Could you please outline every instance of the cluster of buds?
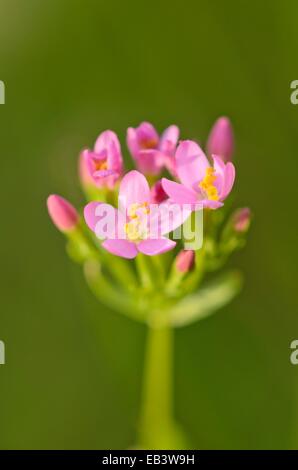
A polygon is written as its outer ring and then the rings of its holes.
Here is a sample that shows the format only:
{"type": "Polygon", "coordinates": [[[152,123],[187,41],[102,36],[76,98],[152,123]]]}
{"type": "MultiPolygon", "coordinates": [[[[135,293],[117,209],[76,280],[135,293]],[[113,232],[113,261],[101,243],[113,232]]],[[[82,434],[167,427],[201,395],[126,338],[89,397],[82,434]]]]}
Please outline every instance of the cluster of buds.
{"type": "Polygon", "coordinates": [[[126,139],[128,148],[137,168],[125,174],[121,145],[116,134],[110,130],[102,132],[97,139],[92,150],[87,149],[82,152],[79,159],[79,171],[80,181],[87,199],[82,215],[67,201],[59,195],[50,195],[47,202],[49,215],[56,226],[68,239],[68,252],[75,260],[83,264],[87,280],[103,302],[146,321],[153,311],[162,309],[169,311],[183,299],[196,291],[206,272],[220,268],[230,254],[242,245],[250,224],[251,214],[249,208],[239,209],[227,218],[227,222],[223,222],[226,216],[225,200],[231,192],[235,181],[235,167],[232,161],[234,150],[234,139],[232,127],[228,118],[221,117],[215,123],[209,134],[205,152],[194,140],[179,140],[180,131],[177,126],[171,125],[160,135],[150,123],[144,122],[135,128],[129,126],[126,139]],[[183,236],[177,241],[174,235],[176,230],[192,222],[197,211],[204,211],[204,227],[195,228],[203,232],[203,243],[201,249],[188,249],[183,236]],[[222,213],[220,218],[215,214],[218,210],[222,213]],[[119,306],[115,301],[115,297],[119,299],[119,306]]]}

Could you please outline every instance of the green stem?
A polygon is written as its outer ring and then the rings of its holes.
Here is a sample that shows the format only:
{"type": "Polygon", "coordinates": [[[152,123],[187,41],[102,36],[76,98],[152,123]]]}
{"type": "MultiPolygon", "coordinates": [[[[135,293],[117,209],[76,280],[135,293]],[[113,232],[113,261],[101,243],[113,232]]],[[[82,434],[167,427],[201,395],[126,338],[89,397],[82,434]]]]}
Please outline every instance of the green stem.
{"type": "Polygon", "coordinates": [[[173,332],[170,327],[166,326],[158,328],[149,326],[147,337],[147,345],[145,357],[143,391],[143,405],[141,415],[140,440],[143,446],[154,447],[155,441],[159,445],[162,434],[172,425],[172,365],[173,332]]]}
{"type": "Polygon", "coordinates": [[[188,448],[183,434],[174,421],[173,411],[173,330],[169,325],[159,326],[160,327],[149,326],[147,337],[147,342],[145,358],[142,403],[139,432],[139,448],[148,449],[175,449],[188,448]]]}
{"type": "Polygon", "coordinates": [[[140,279],[141,283],[145,289],[150,290],[153,288],[153,283],[149,265],[147,258],[144,254],[140,253],[139,253],[136,258],[136,265],[137,269],[140,279]]]}
{"type": "Polygon", "coordinates": [[[178,292],[179,287],[182,281],[186,274],[181,272],[176,268],[175,263],[174,263],[169,277],[166,286],[166,290],[167,294],[171,296],[175,296],[178,292]]]}

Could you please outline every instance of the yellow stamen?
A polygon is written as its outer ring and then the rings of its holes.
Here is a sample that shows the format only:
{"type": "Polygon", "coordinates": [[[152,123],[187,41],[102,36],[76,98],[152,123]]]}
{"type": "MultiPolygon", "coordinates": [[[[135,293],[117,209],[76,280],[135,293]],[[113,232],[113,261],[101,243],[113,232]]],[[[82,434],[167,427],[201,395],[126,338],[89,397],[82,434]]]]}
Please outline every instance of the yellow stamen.
{"type": "Polygon", "coordinates": [[[139,144],[140,144],[141,149],[152,149],[156,148],[158,144],[158,140],[153,138],[151,139],[144,139],[140,140],[139,144]]]}
{"type": "Polygon", "coordinates": [[[138,212],[145,215],[146,213],[147,215],[150,211],[148,202],[143,202],[145,203],[134,203],[129,206],[127,213],[128,215],[131,219],[138,218],[140,214],[138,214],[138,212]]]}
{"type": "Polygon", "coordinates": [[[139,230],[139,226],[134,224],[131,222],[127,223],[126,223],[124,227],[127,238],[132,241],[136,241],[139,240],[140,236],[139,230]]]}
{"type": "Polygon", "coordinates": [[[136,242],[146,238],[146,234],[147,232],[143,224],[137,219],[134,219],[124,225],[124,229],[128,239],[131,241],[136,242]]]}
{"type": "Polygon", "coordinates": [[[125,223],[124,228],[126,234],[128,239],[134,242],[137,242],[145,238],[147,234],[147,215],[150,211],[149,205],[148,201],[143,203],[134,203],[130,205],[127,211],[127,214],[130,219],[130,222],[125,223]]]}
{"type": "Polygon", "coordinates": [[[215,187],[214,183],[217,177],[214,175],[215,171],[213,167],[209,167],[206,169],[206,173],[204,179],[200,182],[199,187],[203,190],[209,200],[217,200],[219,199],[218,192],[217,188],[215,187]]]}
{"type": "Polygon", "coordinates": [[[95,171],[99,171],[106,170],[107,168],[107,163],[106,159],[102,159],[104,160],[96,160],[94,161],[95,167],[95,171]]]}

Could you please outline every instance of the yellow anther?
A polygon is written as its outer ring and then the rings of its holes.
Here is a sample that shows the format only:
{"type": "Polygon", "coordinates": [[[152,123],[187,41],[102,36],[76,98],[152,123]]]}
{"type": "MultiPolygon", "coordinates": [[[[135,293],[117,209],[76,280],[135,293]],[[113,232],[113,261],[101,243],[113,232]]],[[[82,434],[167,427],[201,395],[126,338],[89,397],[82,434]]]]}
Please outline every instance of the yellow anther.
{"type": "Polygon", "coordinates": [[[141,240],[146,237],[146,230],[143,224],[136,219],[134,219],[124,225],[124,229],[128,239],[131,241],[136,242],[141,240]]]}
{"type": "Polygon", "coordinates": [[[139,204],[135,203],[134,203],[130,205],[127,211],[127,213],[128,217],[132,218],[136,218],[137,216],[136,212],[139,206],[139,204]]]}
{"type": "Polygon", "coordinates": [[[128,239],[135,242],[139,241],[146,237],[147,229],[147,215],[150,211],[149,205],[148,201],[143,203],[131,203],[127,210],[127,215],[131,221],[125,223],[124,228],[126,234],[128,239]]]}
{"type": "Polygon", "coordinates": [[[215,171],[211,166],[206,169],[206,173],[204,179],[200,182],[199,186],[204,192],[208,199],[213,200],[218,200],[218,197],[219,198],[217,189],[214,185],[214,181],[215,182],[217,177],[214,175],[215,171]]]}
{"type": "Polygon", "coordinates": [[[106,159],[102,159],[104,160],[98,160],[94,161],[95,166],[95,170],[98,171],[106,170],[107,168],[107,163],[106,159]]]}
{"type": "Polygon", "coordinates": [[[154,149],[156,148],[158,144],[158,140],[153,138],[151,139],[141,139],[139,142],[141,149],[145,149],[143,150],[150,149],[154,149]]]}
{"type": "Polygon", "coordinates": [[[128,239],[135,242],[139,241],[146,237],[147,229],[147,215],[150,211],[149,205],[148,201],[143,203],[133,203],[128,207],[127,211],[127,215],[130,219],[129,222],[125,223],[124,228],[126,234],[128,239]]]}
{"type": "Polygon", "coordinates": [[[127,213],[128,217],[129,217],[132,219],[138,218],[141,215],[145,215],[149,213],[150,211],[148,202],[145,202],[141,204],[137,203],[134,203],[129,206],[127,213]]]}
{"type": "Polygon", "coordinates": [[[127,223],[126,223],[124,227],[127,238],[132,241],[137,241],[140,237],[139,231],[139,227],[135,225],[131,222],[127,223]]]}

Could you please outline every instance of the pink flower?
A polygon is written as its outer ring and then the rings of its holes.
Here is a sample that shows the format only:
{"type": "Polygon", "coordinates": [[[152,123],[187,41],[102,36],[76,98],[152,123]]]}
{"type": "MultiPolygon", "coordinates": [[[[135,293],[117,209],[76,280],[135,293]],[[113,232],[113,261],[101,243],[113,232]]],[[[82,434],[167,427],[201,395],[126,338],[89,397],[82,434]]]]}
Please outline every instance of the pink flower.
{"type": "Polygon", "coordinates": [[[230,120],[226,117],[220,117],[215,123],[212,128],[209,135],[207,145],[207,154],[211,156],[214,154],[220,156],[225,162],[230,161],[234,152],[234,138],[233,129],[230,120]]]}
{"type": "Polygon", "coordinates": [[[139,252],[151,256],[163,253],[173,248],[177,243],[164,236],[171,231],[180,226],[189,215],[192,210],[180,212],[177,208],[176,204],[173,210],[170,204],[164,203],[158,206],[150,204],[151,200],[150,189],[147,181],[143,174],[134,170],[126,174],[121,182],[119,192],[119,211],[108,204],[103,204],[99,202],[92,202],[87,205],[84,210],[85,221],[90,229],[95,232],[98,237],[104,239],[102,246],[108,251],[115,255],[130,259],[136,257],[139,252]],[[112,217],[113,223],[109,223],[112,217]],[[172,213],[172,217],[168,216],[172,213]]]}
{"type": "Polygon", "coordinates": [[[158,175],[161,171],[164,166],[173,174],[175,174],[175,162],[173,158],[178,140],[179,136],[179,130],[177,126],[173,125],[167,128],[160,137],[154,127],[149,122],[143,122],[136,128],[128,127],[127,134],[127,145],[132,155],[136,162],[138,169],[145,174],[154,175],[158,175]]]}
{"type": "Polygon", "coordinates": [[[107,130],[100,134],[95,143],[94,150],[85,150],[83,153],[83,158],[85,159],[86,165],[90,175],[98,187],[106,187],[110,189],[113,189],[117,181],[122,174],[123,170],[123,160],[119,141],[117,136],[113,131],[107,130]]]}
{"type": "Polygon", "coordinates": [[[54,224],[60,231],[64,232],[68,232],[74,229],[77,225],[79,221],[79,217],[77,212],[75,208],[65,199],[60,196],[56,195],[50,195],[47,200],[47,206],[49,214],[54,224]]]}
{"type": "Polygon", "coordinates": [[[213,155],[213,166],[211,166],[206,156],[197,143],[187,140],[180,143],[175,154],[177,173],[182,184],[174,182],[165,178],[162,179],[163,188],[171,200],[179,204],[190,203],[188,204],[199,203],[204,207],[215,209],[221,207],[225,198],[227,197],[231,190],[235,179],[235,170],[234,165],[229,161],[226,165],[219,156],[213,155]]]}

